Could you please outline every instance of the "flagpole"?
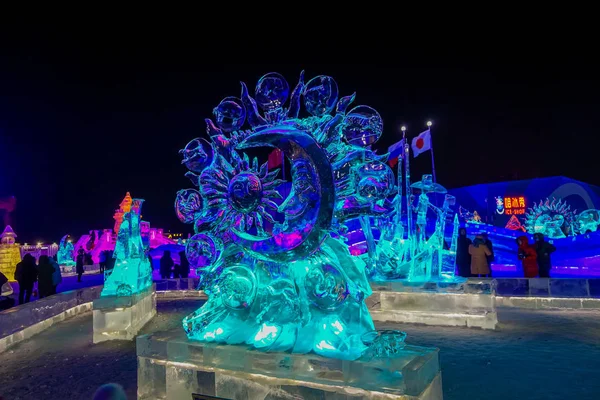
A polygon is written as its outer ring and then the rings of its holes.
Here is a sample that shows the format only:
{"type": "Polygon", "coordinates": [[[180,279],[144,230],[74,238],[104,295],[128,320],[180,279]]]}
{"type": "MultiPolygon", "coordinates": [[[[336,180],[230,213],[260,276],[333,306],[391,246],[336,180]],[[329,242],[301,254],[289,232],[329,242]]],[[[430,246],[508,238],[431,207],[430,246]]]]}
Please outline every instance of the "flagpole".
{"type": "MultiPolygon", "coordinates": [[[[410,157],[408,141],[405,139],[404,146],[404,152],[405,174],[406,195],[407,215],[407,239],[410,239],[412,234],[412,210],[411,193],[410,170],[410,163],[409,159],[410,157]]],[[[412,257],[412,251],[411,254],[412,257]]]]}
{"type": "MultiPolygon", "coordinates": [[[[285,172],[285,156],[282,150],[281,153],[281,162],[282,178],[285,182],[286,179],[285,172]]],[[[285,194],[286,198],[288,194],[287,189],[284,194],[285,194]]],[[[287,188],[287,184],[285,187],[287,188]]]]}
{"type": "Polygon", "coordinates": [[[430,149],[431,155],[432,171],[433,183],[437,183],[435,167],[434,158],[433,142],[431,134],[431,131],[432,121],[427,121],[426,125],[427,125],[429,129],[430,139],[430,149]]]}
{"type": "MultiPolygon", "coordinates": [[[[403,190],[402,167],[403,157],[399,157],[397,167],[397,182],[398,190],[397,188],[396,220],[395,218],[396,233],[401,224],[402,202],[403,190]]],[[[401,128],[404,143],[403,144],[402,153],[404,153],[404,144],[406,141],[405,132],[407,127],[403,126],[401,128]]]]}

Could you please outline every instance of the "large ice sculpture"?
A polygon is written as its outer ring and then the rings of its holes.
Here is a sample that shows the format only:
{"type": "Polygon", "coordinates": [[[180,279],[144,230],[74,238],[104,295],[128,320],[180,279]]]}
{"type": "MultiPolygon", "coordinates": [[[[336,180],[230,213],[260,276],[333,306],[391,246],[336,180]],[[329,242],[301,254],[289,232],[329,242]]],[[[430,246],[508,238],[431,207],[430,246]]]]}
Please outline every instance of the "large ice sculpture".
{"type": "Polygon", "coordinates": [[[562,199],[551,199],[548,198],[539,202],[529,209],[525,217],[524,225],[528,233],[542,233],[546,236],[553,239],[564,238],[567,236],[574,236],[576,233],[576,218],[575,214],[576,210],[572,210],[570,206],[562,199]]]}
{"type": "Polygon", "coordinates": [[[59,245],[59,249],[57,255],[57,261],[59,265],[64,266],[75,266],[74,255],[74,247],[69,235],[65,235],[61,240],[59,245]]]}
{"type": "Polygon", "coordinates": [[[144,249],[140,229],[140,218],[143,199],[132,199],[130,211],[125,213],[118,232],[114,253],[114,257],[116,260],[114,269],[106,275],[104,286],[100,296],[129,296],[138,293],[152,285],[152,268],[144,249]]]}
{"type": "MultiPolygon", "coordinates": [[[[375,328],[364,301],[372,293],[365,271],[365,262],[351,255],[340,233],[346,231],[345,220],[361,217],[368,227],[368,217],[388,213],[386,199],[394,190],[393,173],[385,163],[387,156],[377,156],[369,147],[382,135],[383,121],[374,109],[363,105],[346,112],[355,95],[338,98],[338,86],[330,76],[316,76],[305,85],[303,75],[290,95],[289,85],[279,73],[269,73],[261,78],[256,87],[254,100],[243,83],[241,98],[227,97],[214,110],[215,121],[206,119],[209,140],[194,138],[182,151],[183,163],[189,170],[186,174],[198,188],[178,191],[175,203],[176,214],[183,223],[193,224],[196,234],[187,242],[186,251],[188,259],[201,276],[200,285],[209,298],[203,307],[184,319],[183,326],[190,338],[202,341],[249,345],[257,349],[305,353],[313,351],[321,355],[346,359],[357,359],[373,341],[367,334],[375,328]],[[279,170],[270,171],[267,163],[261,164],[247,155],[246,149],[263,146],[279,148],[290,162],[292,183],[290,193],[283,200],[279,170]],[[299,118],[302,99],[310,117],[299,118]],[[246,121],[251,129],[240,130],[246,121]]],[[[394,344],[402,334],[386,332],[381,335],[394,335],[394,344]]]]}

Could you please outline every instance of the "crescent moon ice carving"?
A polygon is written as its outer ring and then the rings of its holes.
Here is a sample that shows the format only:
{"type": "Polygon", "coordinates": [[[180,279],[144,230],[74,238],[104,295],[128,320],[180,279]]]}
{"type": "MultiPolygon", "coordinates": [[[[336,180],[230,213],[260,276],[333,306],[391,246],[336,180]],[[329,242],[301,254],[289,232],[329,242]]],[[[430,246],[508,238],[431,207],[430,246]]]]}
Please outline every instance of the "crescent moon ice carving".
{"type": "Polygon", "coordinates": [[[187,260],[200,276],[198,288],[207,294],[208,299],[201,307],[182,321],[189,339],[215,343],[244,344],[263,351],[314,352],[322,356],[357,360],[365,350],[360,338],[375,328],[364,299],[371,293],[365,272],[365,262],[351,255],[342,235],[347,229],[339,213],[341,209],[353,212],[355,217],[380,216],[378,206],[388,200],[382,197],[394,180],[383,164],[388,156],[378,156],[358,139],[364,129],[369,144],[378,139],[380,124],[371,114],[354,112],[350,117],[346,111],[355,95],[339,98],[337,85],[331,76],[318,76],[305,85],[303,73],[290,97],[290,86],[279,73],[268,73],[256,85],[254,100],[243,83],[241,99],[227,97],[215,110],[216,122],[206,120],[210,146],[195,141],[181,153],[196,188],[177,192],[176,213],[182,222],[193,224],[195,233],[186,246],[187,260]],[[284,194],[280,170],[249,155],[255,147],[277,148],[290,163],[291,189],[284,194]],[[311,116],[300,118],[302,105],[311,116]],[[357,200],[357,208],[347,207],[352,199],[357,200]],[[251,129],[243,129],[244,121],[251,129]]]}
{"type": "Polygon", "coordinates": [[[326,237],[332,224],[335,197],[332,167],[325,152],[309,134],[288,126],[278,126],[263,130],[251,135],[238,145],[238,149],[263,146],[279,148],[290,161],[292,173],[292,191],[277,210],[285,215],[285,223],[281,226],[276,226],[272,236],[268,238],[262,238],[233,228],[231,232],[232,240],[258,259],[271,261],[288,262],[306,257],[316,250],[326,237]]]}

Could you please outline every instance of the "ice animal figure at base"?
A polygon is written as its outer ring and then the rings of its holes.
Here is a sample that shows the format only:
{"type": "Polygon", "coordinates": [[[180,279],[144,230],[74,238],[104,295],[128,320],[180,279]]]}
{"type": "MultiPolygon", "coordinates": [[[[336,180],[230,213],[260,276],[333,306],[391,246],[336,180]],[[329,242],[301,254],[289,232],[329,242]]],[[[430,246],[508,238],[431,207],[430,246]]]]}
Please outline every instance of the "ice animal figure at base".
{"type": "Polygon", "coordinates": [[[74,260],[74,247],[72,242],[69,238],[69,235],[65,235],[61,240],[59,245],[59,249],[57,255],[57,261],[59,265],[64,266],[73,266],[76,264],[74,260]]]}
{"type": "MultiPolygon", "coordinates": [[[[329,76],[319,76],[304,84],[303,74],[290,96],[288,83],[278,73],[269,73],[261,78],[256,87],[254,100],[243,83],[241,98],[227,97],[213,110],[216,122],[206,120],[210,141],[199,138],[192,140],[181,152],[184,164],[189,170],[186,174],[198,189],[179,190],[175,202],[175,211],[181,222],[193,224],[196,233],[186,244],[187,259],[198,271],[200,286],[208,296],[208,300],[201,308],[184,319],[183,326],[189,338],[202,341],[235,344],[246,344],[265,351],[314,352],[324,356],[346,359],[358,359],[373,342],[374,325],[364,301],[371,293],[363,261],[350,255],[347,245],[339,237],[338,232],[344,231],[344,220],[353,217],[367,217],[387,212],[382,206],[387,194],[386,185],[379,184],[391,171],[369,147],[382,133],[382,119],[371,107],[359,106],[346,112],[355,95],[338,99],[338,84],[329,76]],[[260,146],[279,148],[290,161],[292,182],[290,194],[284,200],[277,188],[284,182],[277,178],[279,170],[269,171],[267,163],[260,165],[255,157],[252,161],[243,150],[260,146]],[[309,117],[299,118],[302,98],[309,117]],[[247,120],[251,130],[241,130],[247,120]]],[[[395,332],[395,338],[404,337],[395,332]]]]}
{"type": "Polygon", "coordinates": [[[138,293],[152,285],[152,269],[143,245],[140,229],[140,218],[143,199],[133,199],[130,211],[124,214],[118,233],[114,252],[115,266],[111,273],[107,274],[101,296],[129,296],[138,293]]]}

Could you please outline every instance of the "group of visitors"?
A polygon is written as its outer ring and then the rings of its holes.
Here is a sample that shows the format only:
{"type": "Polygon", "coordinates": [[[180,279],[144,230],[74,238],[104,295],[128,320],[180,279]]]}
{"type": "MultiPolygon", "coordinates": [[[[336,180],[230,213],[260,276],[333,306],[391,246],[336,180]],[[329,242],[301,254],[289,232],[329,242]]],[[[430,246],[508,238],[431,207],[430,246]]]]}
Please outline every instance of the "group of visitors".
{"type": "Polygon", "coordinates": [[[466,228],[460,228],[457,242],[456,261],[459,276],[464,277],[492,277],[491,264],[494,260],[494,252],[493,245],[486,232],[478,234],[472,242],[467,236],[466,228]]]}
{"type": "Polygon", "coordinates": [[[181,251],[178,253],[180,260],[180,264],[175,264],[171,256],[171,251],[165,250],[160,260],[160,273],[162,279],[168,279],[172,277],[176,279],[179,278],[188,278],[189,273],[190,269],[190,265],[185,253],[185,251],[181,251]]]}
{"type": "MultiPolygon", "coordinates": [[[[491,264],[495,259],[493,245],[486,232],[477,234],[473,241],[467,237],[467,233],[465,228],[460,228],[457,244],[456,262],[459,276],[464,277],[492,277],[491,264]]],[[[517,238],[518,252],[518,258],[522,260],[524,275],[527,278],[542,277],[550,277],[551,263],[551,255],[556,249],[554,245],[546,241],[542,233],[537,233],[533,235],[534,237],[534,243],[530,244],[527,236],[521,236],[517,238]]]]}
{"type": "Polygon", "coordinates": [[[40,256],[36,266],[36,260],[34,256],[30,254],[26,254],[16,267],[14,278],[19,283],[19,304],[23,304],[29,302],[33,291],[34,283],[38,281],[38,294],[40,299],[56,293],[57,287],[62,281],[62,277],[60,268],[57,262],[56,256],[52,257],[45,255],[40,256]]]}
{"type": "Polygon", "coordinates": [[[541,233],[534,233],[534,243],[530,245],[528,238],[525,236],[521,236],[517,238],[518,250],[518,258],[522,261],[525,278],[541,277],[550,278],[551,262],[551,254],[556,251],[556,247],[552,244],[546,241],[544,235],[541,233]]]}

